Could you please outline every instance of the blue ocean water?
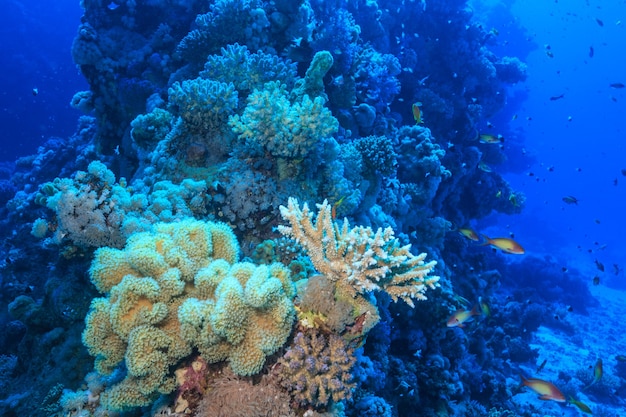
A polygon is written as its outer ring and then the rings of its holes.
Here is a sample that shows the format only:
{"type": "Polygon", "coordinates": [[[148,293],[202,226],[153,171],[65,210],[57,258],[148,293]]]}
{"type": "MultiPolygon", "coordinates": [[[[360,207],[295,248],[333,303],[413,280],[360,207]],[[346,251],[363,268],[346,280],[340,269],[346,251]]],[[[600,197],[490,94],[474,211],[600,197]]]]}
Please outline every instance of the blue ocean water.
{"type": "Polygon", "coordinates": [[[5,145],[0,152],[0,161],[12,161],[19,157],[36,152],[38,146],[51,136],[61,137],[71,135],[76,125],[76,119],[80,113],[72,109],[69,104],[75,91],[87,88],[84,78],[80,74],[72,60],[70,49],[82,11],[76,1],[44,2],[28,2],[9,0],[3,3],[3,12],[0,18],[0,31],[2,39],[0,63],[5,75],[2,90],[0,120],[3,127],[3,142],[11,146],[5,145]]]}
{"type": "Polygon", "coordinates": [[[626,171],[622,120],[626,107],[626,1],[451,0],[273,0],[97,0],[44,2],[8,0],[0,17],[3,85],[1,97],[2,147],[0,154],[0,415],[146,415],[529,416],[626,416],[626,342],[620,327],[626,295],[624,230],[626,171]],[[317,228],[307,226],[306,203],[317,228]],[[414,260],[424,252],[426,267],[414,260]],[[399,248],[411,243],[410,256],[399,248]]]}
{"type": "MultiPolygon", "coordinates": [[[[529,65],[528,79],[520,88],[525,94],[516,120],[504,120],[512,127],[523,131],[524,149],[535,160],[521,171],[506,177],[528,195],[526,210],[510,222],[521,223],[519,229],[526,230],[527,238],[539,252],[557,255],[582,268],[596,259],[608,264],[620,264],[623,245],[617,231],[625,228],[622,216],[625,206],[622,188],[625,182],[623,152],[624,128],[620,122],[626,91],[620,88],[612,88],[611,84],[622,82],[626,60],[619,51],[623,50],[625,40],[622,23],[624,3],[619,2],[581,3],[579,8],[563,2],[550,2],[544,5],[541,13],[535,13],[531,3],[519,1],[511,5],[511,13],[527,33],[527,38],[534,46],[524,61],[529,65]],[[579,205],[567,205],[561,199],[569,194],[581,201],[579,205]],[[548,44],[555,55],[552,59],[547,53],[548,44]],[[562,99],[553,101],[549,98],[561,95],[562,99]]],[[[614,285],[623,287],[623,277],[609,277],[614,285]]],[[[490,17],[490,22],[497,18],[495,12],[490,17]]]]}

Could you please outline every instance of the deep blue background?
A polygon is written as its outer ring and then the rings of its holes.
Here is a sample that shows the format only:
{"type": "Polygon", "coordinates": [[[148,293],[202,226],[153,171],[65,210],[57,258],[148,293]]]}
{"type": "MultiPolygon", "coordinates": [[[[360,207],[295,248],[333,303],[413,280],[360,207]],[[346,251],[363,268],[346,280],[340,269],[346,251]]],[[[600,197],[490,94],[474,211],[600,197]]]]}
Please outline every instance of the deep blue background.
{"type": "Polygon", "coordinates": [[[80,113],[69,106],[73,93],[89,88],[72,61],[70,50],[82,13],[78,0],[32,1],[3,0],[1,4],[0,21],[0,67],[2,72],[0,94],[0,133],[3,145],[0,149],[0,161],[13,160],[17,157],[35,153],[38,146],[46,139],[52,136],[67,137],[74,131],[76,120],[80,113]],[[32,93],[34,87],[40,92],[35,97],[32,93]]]}
{"type": "MultiPolygon", "coordinates": [[[[527,196],[526,208],[521,215],[508,217],[498,215],[493,234],[512,232],[528,251],[555,256],[568,267],[575,266],[585,272],[590,280],[597,273],[605,283],[626,288],[624,272],[615,275],[613,263],[622,268],[626,266],[626,177],[620,171],[626,168],[625,130],[626,112],[626,89],[610,88],[611,83],[626,83],[626,1],[622,0],[596,1],[566,1],[516,0],[510,9],[520,25],[527,30],[525,42],[510,42],[504,47],[507,55],[522,55],[529,68],[527,81],[513,90],[521,90],[525,98],[514,121],[510,116],[506,119],[513,129],[520,128],[524,141],[524,150],[536,160],[521,173],[504,175],[514,187],[523,191],[527,196]],[[567,205],[561,199],[569,194],[581,200],[578,205],[567,205]],[[598,271],[594,262],[596,258],[605,265],[605,273],[598,271]],[[553,54],[553,59],[545,52],[548,44],[553,54]],[[562,94],[564,98],[554,101],[549,98],[562,94]],[[590,56],[591,46],[595,52],[590,56]]],[[[501,26],[507,26],[501,9],[490,7],[499,2],[481,1],[483,5],[489,2],[489,23],[502,22],[501,26]]],[[[501,30],[500,35],[505,43],[507,34],[501,30]]],[[[509,154],[510,159],[521,158],[521,155],[509,154]]],[[[486,9],[481,8],[476,10],[481,16],[486,9]]],[[[493,167],[504,171],[507,167],[493,167]]]]}

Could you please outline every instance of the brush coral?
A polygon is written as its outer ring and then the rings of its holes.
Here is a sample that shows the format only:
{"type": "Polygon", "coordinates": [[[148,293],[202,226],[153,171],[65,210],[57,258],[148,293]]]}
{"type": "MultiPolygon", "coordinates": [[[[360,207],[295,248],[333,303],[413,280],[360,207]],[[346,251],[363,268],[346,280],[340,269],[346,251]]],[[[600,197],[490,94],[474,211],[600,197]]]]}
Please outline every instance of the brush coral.
{"type": "Polygon", "coordinates": [[[331,401],[336,402],[346,399],[350,399],[355,385],[352,381],[351,369],[355,362],[353,351],[340,336],[332,334],[326,335],[313,329],[297,333],[291,346],[279,361],[279,373],[282,386],[289,391],[295,402],[300,406],[305,407],[310,405],[317,408],[324,407],[331,401]]]}

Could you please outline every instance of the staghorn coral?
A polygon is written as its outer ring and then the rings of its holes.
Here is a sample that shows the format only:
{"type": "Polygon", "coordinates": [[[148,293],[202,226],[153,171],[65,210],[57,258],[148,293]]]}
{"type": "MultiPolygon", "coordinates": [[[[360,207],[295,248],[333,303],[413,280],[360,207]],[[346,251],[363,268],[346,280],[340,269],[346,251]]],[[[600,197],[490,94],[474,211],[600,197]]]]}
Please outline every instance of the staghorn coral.
{"type": "Polygon", "coordinates": [[[239,256],[239,246],[231,229],[223,224],[186,220],[176,223],[157,223],[150,232],[136,233],[130,237],[124,250],[105,248],[97,250],[90,271],[91,280],[104,297],[93,299],[82,340],[91,355],[96,356],[95,367],[101,375],[110,375],[123,361],[127,372],[122,380],[107,388],[100,398],[103,408],[114,410],[122,410],[150,404],[158,395],[172,392],[176,387],[176,379],[171,368],[197,348],[208,362],[228,360],[234,372],[243,375],[252,375],[260,370],[266,357],[282,346],[289,335],[294,318],[294,309],[291,300],[294,294],[288,270],[279,264],[258,267],[249,263],[236,263],[239,256]]]}
{"type": "Polygon", "coordinates": [[[414,256],[410,251],[410,245],[401,247],[391,228],[379,229],[375,232],[369,228],[358,226],[351,229],[346,218],[341,226],[333,221],[331,208],[327,201],[318,206],[319,211],[316,221],[312,221],[313,214],[306,203],[301,210],[296,199],[290,198],[287,207],[280,206],[281,216],[289,222],[290,226],[279,226],[278,230],[283,234],[296,240],[305,248],[315,268],[338,286],[344,294],[354,297],[367,292],[385,290],[395,302],[400,298],[413,308],[413,299],[422,300],[427,298],[424,294],[427,287],[435,288],[440,277],[428,275],[436,265],[435,260],[424,264],[425,254],[414,256]]]}
{"type": "Polygon", "coordinates": [[[355,385],[352,381],[351,370],[355,362],[352,348],[348,347],[342,338],[333,334],[326,335],[316,330],[309,330],[304,333],[300,332],[295,336],[293,342],[285,354],[279,360],[278,374],[282,385],[289,392],[296,403],[302,407],[310,405],[319,408],[327,406],[331,401],[336,402],[351,398],[355,385]]]}

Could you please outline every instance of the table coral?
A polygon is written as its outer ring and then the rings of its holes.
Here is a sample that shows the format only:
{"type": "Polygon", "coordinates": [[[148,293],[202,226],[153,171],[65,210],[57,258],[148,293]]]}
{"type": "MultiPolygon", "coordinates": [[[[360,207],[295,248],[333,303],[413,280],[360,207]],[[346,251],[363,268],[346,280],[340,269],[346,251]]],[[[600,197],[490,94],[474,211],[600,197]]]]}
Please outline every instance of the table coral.
{"type": "Polygon", "coordinates": [[[292,300],[295,291],[287,269],[280,264],[257,266],[250,263],[238,263],[239,246],[231,229],[224,224],[185,220],[177,223],[156,223],[149,232],[136,233],[129,238],[125,249],[102,248],[96,251],[90,274],[92,281],[105,297],[93,299],[82,340],[90,353],[96,357],[96,371],[107,376],[124,362],[126,374],[122,380],[107,388],[101,397],[102,407],[112,410],[122,410],[150,404],[158,395],[172,392],[177,387],[172,368],[198,348],[208,362],[228,360],[234,372],[241,375],[249,375],[259,372],[267,356],[272,354],[284,344],[291,331],[294,315],[292,300]]]}

